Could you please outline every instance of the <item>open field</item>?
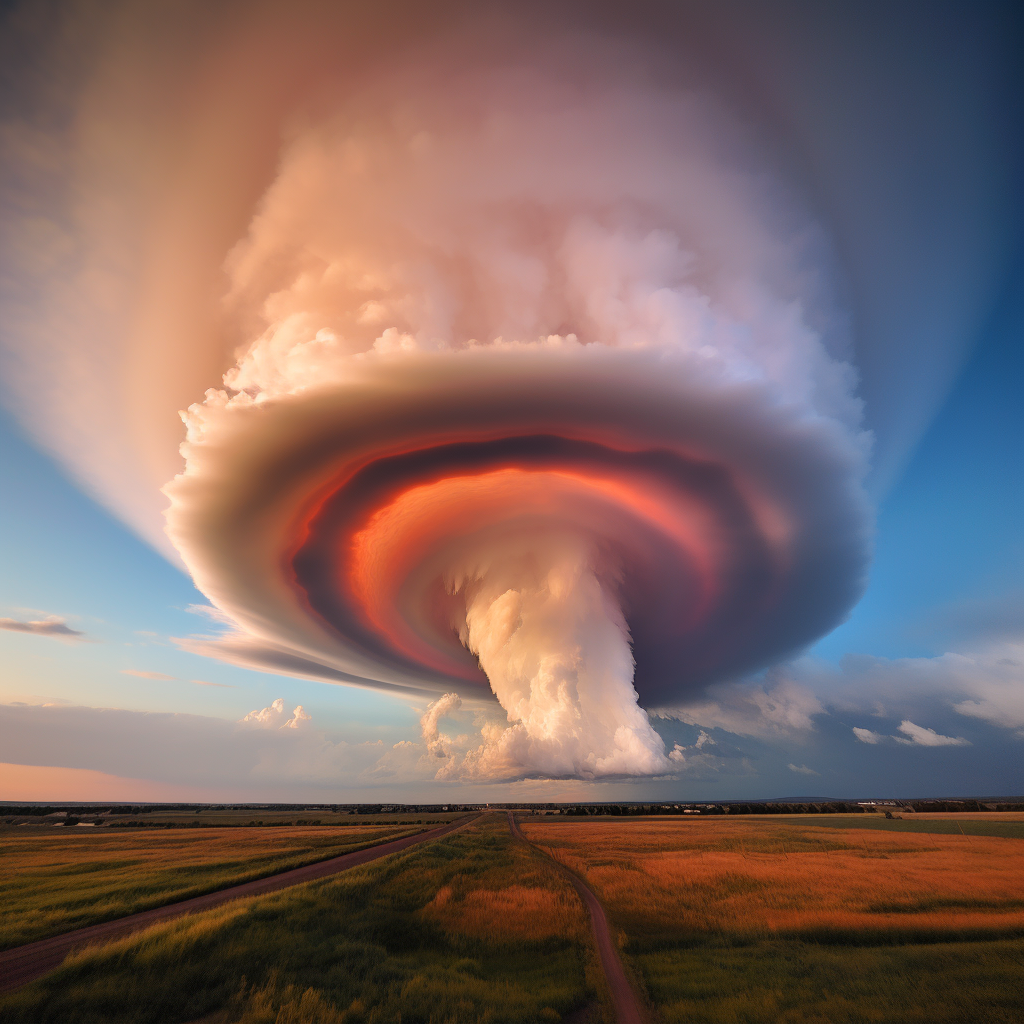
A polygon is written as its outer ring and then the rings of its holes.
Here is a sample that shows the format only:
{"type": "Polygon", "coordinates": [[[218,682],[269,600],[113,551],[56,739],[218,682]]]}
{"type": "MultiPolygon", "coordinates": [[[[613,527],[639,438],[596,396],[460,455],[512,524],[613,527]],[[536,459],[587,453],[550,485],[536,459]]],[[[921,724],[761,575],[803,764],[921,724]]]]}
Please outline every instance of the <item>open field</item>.
{"type": "Polygon", "coordinates": [[[601,898],[623,941],[623,952],[666,1021],[1017,1020],[1024,1005],[1019,981],[1024,963],[1024,847],[1020,839],[961,835],[955,821],[874,821],[869,828],[855,828],[862,819],[813,818],[770,817],[523,822],[525,834],[587,880],[601,898]],[[928,831],[906,831],[907,825],[934,826],[928,831]]]}
{"type": "MultiPolygon", "coordinates": [[[[1021,820],[932,816],[900,821],[865,815],[676,818],[541,818],[523,815],[520,824],[530,839],[587,880],[607,909],[627,965],[662,1021],[753,1022],[1016,1022],[1024,1010],[1024,840],[970,833],[969,825],[1020,828],[1021,820]]],[[[488,815],[457,833],[331,878],[218,907],[73,955],[60,970],[0,1001],[3,1021],[150,1021],[258,1024],[528,1021],[556,1020],[586,1004],[599,1017],[602,988],[585,911],[564,876],[548,860],[511,839],[504,815],[488,815]]],[[[196,870],[238,870],[274,858],[306,856],[314,842],[356,840],[384,829],[281,828],[151,832],[67,829],[14,837],[53,862],[50,890],[44,872],[36,883],[55,914],[88,912],[79,887],[101,879],[92,901],[121,898],[118,889],[150,868],[154,879],[171,876],[183,857],[194,856],[196,870]],[[70,851],[88,856],[58,864],[70,851]]],[[[2,849],[8,878],[18,867],[18,850],[2,849]]]]}
{"type": "Polygon", "coordinates": [[[365,847],[393,838],[425,830],[427,826],[363,825],[342,830],[323,827],[276,828],[271,830],[230,829],[149,832],[68,828],[40,830],[12,829],[0,836],[0,903],[5,908],[0,921],[0,950],[66,931],[123,916],[365,847]]]}
{"type": "Polygon", "coordinates": [[[230,1021],[239,1024],[339,1024],[343,1022],[531,1022],[551,1020],[593,999],[596,990],[586,916],[570,885],[552,864],[511,838],[504,817],[493,816],[439,840],[326,880],[231,904],[156,927],[107,945],[73,955],[59,971],[0,1000],[0,1016],[6,1021],[230,1021]]]}

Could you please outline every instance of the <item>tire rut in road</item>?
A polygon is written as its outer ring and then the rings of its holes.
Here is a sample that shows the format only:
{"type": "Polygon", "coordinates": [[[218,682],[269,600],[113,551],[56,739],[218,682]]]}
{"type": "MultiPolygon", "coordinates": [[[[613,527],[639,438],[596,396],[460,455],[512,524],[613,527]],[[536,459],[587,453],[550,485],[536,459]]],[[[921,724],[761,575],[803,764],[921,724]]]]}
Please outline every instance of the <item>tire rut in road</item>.
{"type": "Polygon", "coordinates": [[[608,985],[618,1024],[643,1024],[644,1018],[640,1010],[640,1004],[626,974],[615,944],[605,912],[597,896],[583,880],[534,844],[523,833],[510,810],[507,814],[510,831],[513,835],[549,859],[569,880],[583,901],[588,910],[601,963],[608,985]]]}

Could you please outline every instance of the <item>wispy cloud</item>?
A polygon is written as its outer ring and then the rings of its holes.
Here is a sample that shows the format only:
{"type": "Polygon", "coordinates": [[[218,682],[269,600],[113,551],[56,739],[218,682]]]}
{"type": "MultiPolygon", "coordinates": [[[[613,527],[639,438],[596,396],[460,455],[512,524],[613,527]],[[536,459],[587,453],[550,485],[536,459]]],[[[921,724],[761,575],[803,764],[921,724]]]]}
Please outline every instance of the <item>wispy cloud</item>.
{"type": "Polygon", "coordinates": [[[172,681],[176,679],[174,676],[159,672],[133,669],[122,669],[121,674],[145,679],[165,681],[172,681]]]}
{"type": "Polygon", "coordinates": [[[739,735],[762,738],[783,737],[814,730],[813,716],[824,713],[824,707],[812,691],[783,674],[780,668],[769,673],[763,685],[722,684],[710,688],[705,699],[674,707],[654,709],[651,713],[658,717],[675,719],[691,725],[719,729],[739,735]]]}
{"type": "Polygon", "coordinates": [[[872,745],[876,745],[887,739],[884,735],[865,728],[853,727],[852,731],[857,740],[863,743],[872,745]]]}
{"type": "Polygon", "coordinates": [[[10,618],[0,618],[0,629],[69,641],[83,641],[88,640],[84,632],[70,628],[62,618],[55,616],[49,616],[44,619],[27,621],[10,618]]]}
{"type": "Polygon", "coordinates": [[[817,776],[821,774],[805,765],[797,765],[790,762],[787,766],[791,771],[802,774],[817,776]]]}
{"type": "Polygon", "coordinates": [[[909,738],[893,737],[899,742],[906,744],[912,744],[929,747],[952,746],[966,746],[971,745],[969,740],[962,737],[953,737],[941,735],[931,728],[919,726],[908,720],[904,720],[897,728],[909,738]]]}
{"type": "Polygon", "coordinates": [[[940,734],[936,730],[918,725],[908,719],[903,719],[897,730],[905,735],[887,735],[864,728],[853,727],[852,731],[857,740],[865,744],[876,745],[893,742],[907,746],[940,747],[957,746],[970,746],[972,742],[962,737],[953,737],[940,734]]]}
{"type": "Polygon", "coordinates": [[[787,667],[794,677],[834,707],[860,711],[873,706],[877,716],[912,721],[937,702],[960,715],[984,721],[1001,729],[1017,730],[1024,737],[1024,637],[1023,633],[1012,640],[985,641],[974,649],[948,653],[928,658],[887,659],[863,655],[846,655],[837,667],[805,658],[787,667]]]}
{"type": "Polygon", "coordinates": [[[195,685],[206,687],[227,688],[236,688],[234,684],[228,684],[195,679],[194,679],[190,681],[195,685]]]}

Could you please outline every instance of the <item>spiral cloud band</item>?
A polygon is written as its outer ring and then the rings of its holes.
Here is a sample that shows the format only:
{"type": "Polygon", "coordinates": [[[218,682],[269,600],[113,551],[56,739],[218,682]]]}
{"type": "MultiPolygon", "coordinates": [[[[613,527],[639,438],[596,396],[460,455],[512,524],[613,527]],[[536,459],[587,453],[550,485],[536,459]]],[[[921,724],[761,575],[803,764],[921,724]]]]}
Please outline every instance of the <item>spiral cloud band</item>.
{"type": "Polygon", "coordinates": [[[860,488],[866,450],[850,373],[829,330],[825,289],[805,263],[815,233],[765,181],[731,126],[707,102],[633,83],[598,87],[534,68],[438,78],[421,73],[377,84],[341,111],[296,135],[246,237],[231,254],[229,307],[247,338],[224,385],[187,411],[186,471],[168,485],[168,533],[201,589],[238,629],[204,649],[255,664],[400,691],[498,698],[510,725],[483,729],[484,743],[459,766],[464,775],[659,775],[673,764],[644,712],[785,657],[836,625],[859,596],[867,558],[868,511],[860,488]]]}

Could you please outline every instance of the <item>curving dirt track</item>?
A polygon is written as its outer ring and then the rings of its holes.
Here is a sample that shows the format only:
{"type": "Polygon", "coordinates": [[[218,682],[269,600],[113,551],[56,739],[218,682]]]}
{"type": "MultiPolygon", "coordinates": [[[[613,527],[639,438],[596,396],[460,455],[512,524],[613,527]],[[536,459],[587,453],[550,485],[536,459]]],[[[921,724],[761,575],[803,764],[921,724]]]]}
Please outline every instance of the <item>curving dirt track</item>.
{"type": "MultiPolygon", "coordinates": [[[[608,921],[603,908],[595,893],[574,873],[554,859],[548,857],[563,872],[574,887],[588,909],[602,966],[609,988],[617,1022],[621,1024],[644,1024],[639,1003],[627,977],[613,939],[608,921]]],[[[508,819],[510,830],[515,837],[547,856],[546,852],[541,850],[522,833],[512,812],[508,811],[508,819]]]]}
{"type": "Polygon", "coordinates": [[[70,952],[85,945],[102,942],[121,937],[156,923],[214,907],[236,899],[273,892],[301,883],[323,878],[448,834],[468,824],[480,815],[473,815],[427,831],[310,864],[189,899],[16,947],[0,952],[0,993],[10,991],[38,978],[59,966],[70,952]]]}

